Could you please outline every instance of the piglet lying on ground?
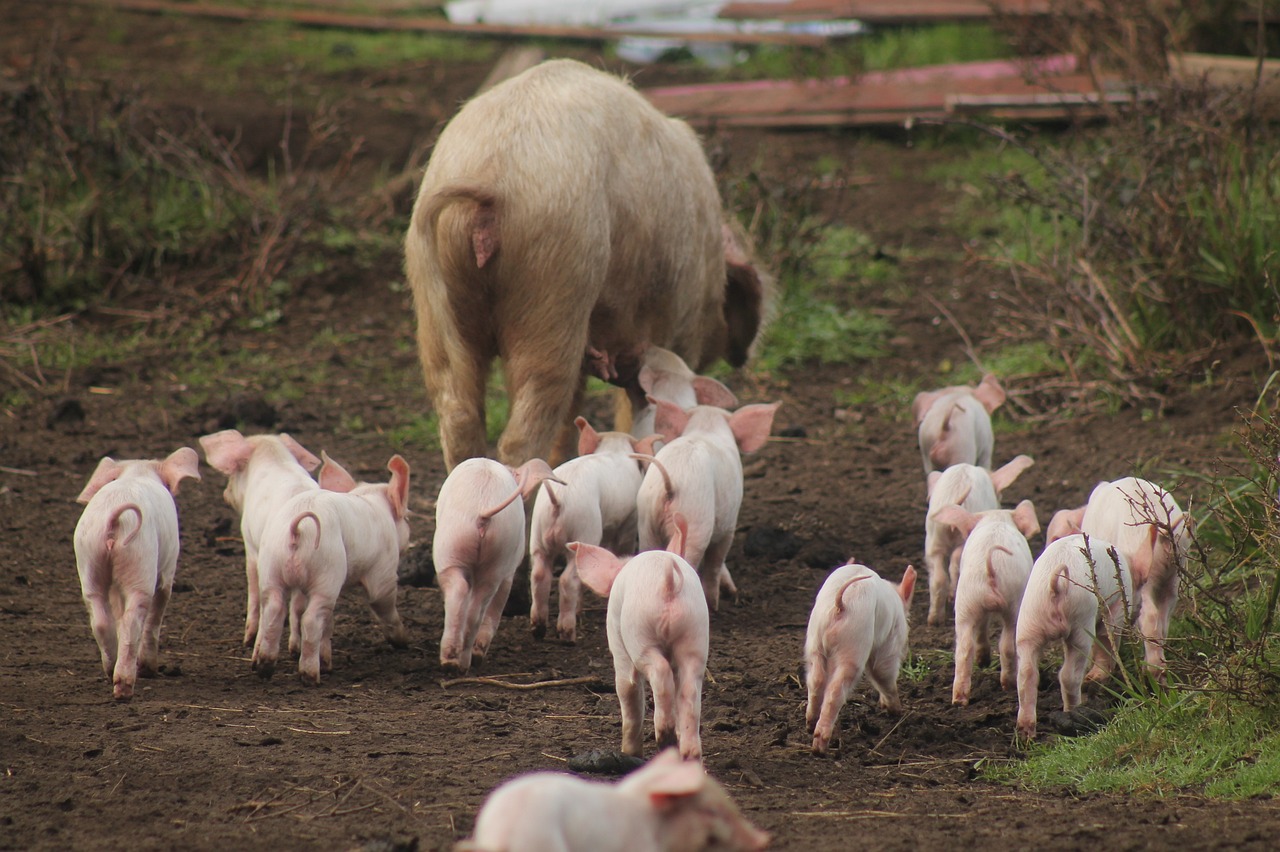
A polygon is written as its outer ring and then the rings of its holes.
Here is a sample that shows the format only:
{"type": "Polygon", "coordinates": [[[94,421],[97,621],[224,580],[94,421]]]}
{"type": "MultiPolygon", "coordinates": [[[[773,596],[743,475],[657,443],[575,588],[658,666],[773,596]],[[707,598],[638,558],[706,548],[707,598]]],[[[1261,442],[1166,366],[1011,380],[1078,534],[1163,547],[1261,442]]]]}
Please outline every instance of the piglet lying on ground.
{"type": "Polygon", "coordinates": [[[1076,533],[1051,543],[1034,563],[1017,620],[1016,636],[1018,667],[1017,685],[1019,705],[1016,730],[1021,737],[1031,738],[1035,736],[1040,661],[1045,648],[1056,642],[1064,643],[1064,661],[1059,676],[1064,711],[1070,711],[1081,703],[1081,689],[1091,657],[1094,665],[1087,678],[1091,681],[1105,679],[1113,664],[1112,637],[1125,628],[1134,605],[1131,564],[1107,541],[1076,533]]]}
{"type": "Polygon", "coordinates": [[[1024,500],[1013,510],[993,509],[974,514],[957,505],[943,506],[935,519],[957,530],[965,541],[955,591],[955,668],[952,703],[968,705],[974,662],[984,666],[990,657],[989,622],[993,615],[1001,621],[1001,636],[999,644],[1001,689],[1011,689],[1016,675],[1016,625],[1022,596],[1033,565],[1033,558],[1027,539],[1040,531],[1032,501],[1024,500]]]}
{"type": "Polygon", "coordinates": [[[480,664],[496,631],[518,567],[525,551],[526,534],[524,502],[544,479],[556,481],[546,462],[535,458],[516,470],[486,458],[471,458],[455,467],[441,487],[437,500],[433,557],[438,585],[444,597],[445,619],[440,648],[440,665],[447,670],[465,673],[474,661],[480,664]]]}
{"type": "Polygon", "coordinates": [[[687,411],[660,399],[657,403],[656,427],[669,443],[662,447],[647,472],[637,496],[640,550],[659,548],[674,535],[674,517],[681,514],[689,525],[684,555],[698,573],[708,606],[713,612],[717,609],[722,581],[732,594],[736,594],[725,560],[732,542],[743,494],[743,470],[739,453],[752,453],[765,445],[779,403],[747,405],[732,413],[716,407],[701,405],[687,411]]]}
{"type": "Polygon", "coordinates": [[[660,748],[678,743],[681,758],[697,761],[701,759],[700,723],[702,686],[709,647],[709,610],[693,569],[680,555],[685,545],[683,518],[675,518],[677,531],[666,551],[651,550],[623,560],[606,550],[588,544],[570,543],[577,554],[578,574],[589,589],[609,599],[606,623],[609,643],[614,662],[616,688],[620,703],[623,729],[622,752],[638,757],[642,752],[646,680],[653,690],[655,735],[660,748]]]}
{"type": "Polygon", "coordinates": [[[929,577],[930,601],[928,623],[933,626],[941,625],[945,618],[947,604],[958,580],[964,537],[959,528],[938,521],[938,514],[944,506],[957,505],[974,514],[999,508],[999,496],[1023,471],[1035,463],[1029,456],[1021,455],[992,473],[979,466],[963,463],[954,465],[941,472],[931,472],[928,477],[929,503],[925,524],[925,559],[929,577]]]}
{"type": "Polygon", "coordinates": [[[299,674],[304,683],[318,686],[321,672],[331,669],[334,607],[343,588],[358,583],[364,587],[372,610],[385,627],[387,638],[395,647],[407,647],[408,637],[396,607],[397,571],[400,554],[408,543],[407,503],[410,471],[407,462],[397,454],[389,461],[390,483],[358,484],[343,468],[324,455],[318,478],[321,489],[301,493],[280,508],[263,531],[259,557],[261,623],[253,655],[253,668],[263,677],[272,677],[276,664],[287,599],[292,600],[300,630],[299,674]]]}
{"type": "Polygon", "coordinates": [[[1145,662],[1150,672],[1163,679],[1166,667],[1164,649],[1170,618],[1178,597],[1180,573],[1185,567],[1190,545],[1187,517],[1169,492],[1152,482],[1134,476],[1096,485],[1085,507],[1056,513],[1047,535],[1049,542],[1073,532],[1082,532],[1114,543],[1134,566],[1134,581],[1139,599],[1139,628],[1144,638],[1145,662]],[[1140,571],[1138,565],[1150,568],[1140,571]]]}
{"type": "Polygon", "coordinates": [[[654,437],[638,440],[622,432],[597,433],[583,417],[574,420],[580,431],[579,456],[555,468],[554,477],[564,485],[545,482],[534,501],[530,528],[531,598],[530,627],[536,637],[544,636],[547,626],[551,580],[556,563],[565,565],[560,580],[558,635],[563,641],[574,642],[576,638],[576,619],[580,604],[580,586],[574,553],[566,546],[573,540],[607,547],[615,552],[633,552],[636,547],[636,495],[643,477],[634,453],[651,454],[654,437]]]}
{"type": "Polygon", "coordinates": [[[1005,401],[1006,395],[997,378],[987,373],[978,386],[954,386],[918,394],[913,403],[913,412],[918,431],[918,439],[926,476],[932,471],[943,470],[952,465],[962,463],[974,464],[989,469],[992,463],[993,437],[990,414],[1005,401]]]}
{"type": "Polygon", "coordinates": [[[82,594],[100,652],[104,673],[112,679],[114,698],[124,700],[133,696],[137,674],[152,675],[158,670],[160,629],[174,579],[180,547],[178,518],[174,499],[184,478],[200,479],[197,454],[184,446],[162,461],[146,460],[118,461],[104,457],[76,501],[86,504],[73,536],[82,594]]]}
{"type": "MultiPolygon", "coordinates": [[[[233,428],[199,438],[199,442],[210,466],[229,477],[223,498],[239,515],[246,556],[247,600],[244,645],[253,645],[257,635],[260,615],[258,566],[259,548],[262,533],[271,515],[292,497],[302,492],[320,488],[308,472],[319,466],[320,461],[287,434],[244,436],[233,428]]],[[[290,650],[297,649],[297,623],[291,625],[290,650]]]]}
{"type": "Polygon", "coordinates": [[[805,649],[808,696],[805,722],[813,736],[813,752],[825,754],[840,712],[865,671],[879,692],[881,708],[896,714],[902,711],[896,682],[908,645],[907,613],[916,578],[914,567],[907,566],[900,584],[892,584],[867,567],[852,562],[831,572],[818,594],[809,619],[805,649]]]}
{"type": "Polygon", "coordinates": [[[717,380],[695,374],[679,356],[663,347],[651,346],[646,350],[638,378],[639,394],[632,394],[631,407],[636,413],[631,429],[632,435],[642,438],[655,433],[656,404],[647,400],[665,400],[683,409],[689,409],[701,404],[727,409],[737,408],[738,401],[732,392],[717,380]]]}
{"type": "Polygon", "coordinates": [[[698,852],[705,850],[752,852],[766,848],[770,838],[745,818],[722,787],[695,762],[682,761],[673,750],[666,750],[616,784],[596,782],[557,772],[536,772],[507,781],[488,796],[477,818],[473,838],[457,845],[454,852],[698,852]]]}

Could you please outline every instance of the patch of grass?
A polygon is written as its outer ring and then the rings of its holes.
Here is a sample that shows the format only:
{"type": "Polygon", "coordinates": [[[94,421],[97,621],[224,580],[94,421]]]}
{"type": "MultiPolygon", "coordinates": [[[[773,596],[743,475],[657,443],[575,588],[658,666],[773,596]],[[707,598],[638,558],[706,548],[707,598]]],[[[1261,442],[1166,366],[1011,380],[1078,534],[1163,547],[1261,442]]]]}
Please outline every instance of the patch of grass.
{"type": "Polygon", "coordinates": [[[860,45],[866,70],[888,70],[938,64],[1008,58],[1015,55],[1007,39],[987,24],[955,23],[920,27],[887,28],[869,35],[860,45]]]}
{"type": "Polygon", "coordinates": [[[917,383],[899,378],[881,378],[874,375],[862,374],[853,379],[853,387],[839,388],[834,392],[835,401],[839,407],[861,409],[875,409],[879,412],[878,416],[888,416],[899,421],[911,420],[911,404],[916,394],[925,389],[917,383]]]}
{"type": "Polygon", "coordinates": [[[797,366],[809,362],[834,364],[873,359],[882,355],[890,328],[886,319],[856,307],[842,307],[838,296],[848,295],[856,284],[882,284],[896,277],[897,269],[879,256],[867,236],[852,228],[832,227],[817,231],[812,243],[800,249],[780,278],[782,290],[777,318],[767,329],[757,366],[766,370],[797,366]]]}
{"type": "Polygon", "coordinates": [[[1006,58],[1015,55],[1006,38],[988,25],[963,23],[910,28],[894,27],[835,41],[822,50],[804,49],[765,45],[751,50],[744,61],[724,71],[725,76],[737,79],[777,79],[851,76],[866,71],[890,70],[956,62],[1006,58]]]}
{"type": "Polygon", "coordinates": [[[1143,701],[1124,704],[1104,729],[1094,735],[1033,746],[1026,761],[989,767],[987,777],[1037,790],[1066,787],[1076,792],[1122,792],[1164,796],[1195,789],[1213,797],[1235,799],[1273,792],[1280,784],[1280,728],[1273,713],[1216,699],[1200,692],[1172,690],[1143,701]]]}

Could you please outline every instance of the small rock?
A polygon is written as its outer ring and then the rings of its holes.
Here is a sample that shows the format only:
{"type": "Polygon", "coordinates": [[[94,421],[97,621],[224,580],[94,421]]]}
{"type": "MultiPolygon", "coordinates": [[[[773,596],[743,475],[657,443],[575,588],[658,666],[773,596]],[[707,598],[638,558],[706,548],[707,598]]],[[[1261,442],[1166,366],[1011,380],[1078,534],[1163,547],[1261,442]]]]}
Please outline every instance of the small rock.
{"type": "Polygon", "coordinates": [[[568,761],[568,767],[571,771],[614,776],[624,775],[643,765],[644,761],[640,758],[626,755],[616,751],[598,750],[592,750],[587,752],[573,756],[568,761]]]}
{"type": "Polygon", "coordinates": [[[63,398],[56,403],[46,420],[47,428],[54,429],[78,426],[86,420],[86,413],[81,403],[76,398],[63,398]]]}
{"type": "Polygon", "coordinates": [[[435,585],[435,571],[430,548],[426,546],[410,546],[402,556],[397,570],[398,584],[419,588],[431,587],[435,585]]]}
{"type": "Polygon", "coordinates": [[[744,542],[744,554],[750,558],[761,557],[777,561],[794,558],[801,550],[802,542],[791,532],[775,527],[755,527],[748,533],[744,542]]]}

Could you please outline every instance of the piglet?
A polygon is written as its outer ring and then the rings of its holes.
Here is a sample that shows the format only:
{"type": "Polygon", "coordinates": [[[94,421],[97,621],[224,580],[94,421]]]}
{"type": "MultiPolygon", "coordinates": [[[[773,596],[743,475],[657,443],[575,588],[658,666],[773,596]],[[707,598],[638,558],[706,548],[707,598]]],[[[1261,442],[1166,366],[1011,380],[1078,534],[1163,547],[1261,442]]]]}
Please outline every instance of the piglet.
{"type": "Polygon", "coordinates": [[[480,664],[496,631],[518,567],[525,551],[525,502],[545,478],[555,481],[551,468],[541,459],[531,460],[515,470],[487,458],[471,458],[454,467],[442,486],[437,499],[433,557],[438,585],[444,597],[445,619],[440,648],[440,665],[450,671],[465,673],[474,661],[480,664]]]}
{"type": "Polygon", "coordinates": [[[724,560],[732,543],[743,494],[743,470],[739,453],[752,453],[766,444],[779,403],[747,405],[732,413],[716,407],[701,405],[687,411],[671,403],[657,399],[656,427],[669,442],[659,451],[644,478],[637,497],[640,550],[659,548],[674,534],[674,516],[683,515],[689,527],[685,555],[691,565],[696,567],[710,610],[717,610],[722,582],[732,595],[737,593],[724,560]]]}
{"type": "Polygon", "coordinates": [[[1076,533],[1049,544],[1035,562],[1024,593],[1016,625],[1017,680],[1018,700],[1017,733],[1028,740],[1035,736],[1040,659],[1048,645],[1063,642],[1064,660],[1059,676],[1064,711],[1070,711],[1081,703],[1081,689],[1091,657],[1094,664],[1087,680],[1103,680],[1114,664],[1112,636],[1124,629],[1134,607],[1133,586],[1134,565],[1108,541],[1076,533]]]}
{"type": "Polygon", "coordinates": [[[994,509],[972,514],[958,505],[943,506],[935,519],[956,529],[965,540],[960,561],[959,578],[955,586],[955,668],[952,704],[968,705],[974,664],[985,665],[990,658],[989,621],[994,616],[1001,621],[1001,636],[999,644],[1001,689],[1013,688],[1016,675],[1016,624],[1022,596],[1033,565],[1033,557],[1027,540],[1040,531],[1034,505],[1025,499],[1014,510],[994,509]]]}
{"type": "Polygon", "coordinates": [[[137,675],[152,676],[158,671],[160,630],[170,596],[180,550],[179,523],[174,499],[184,478],[200,479],[197,453],[184,446],[162,461],[102,459],[76,501],[86,505],[74,533],[74,546],[83,599],[88,609],[92,631],[99,646],[104,673],[112,679],[114,698],[126,701],[133,696],[137,675]]]}
{"type": "Polygon", "coordinates": [[[642,752],[646,680],[653,690],[655,735],[660,748],[678,743],[681,758],[699,762],[702,752],[700,736],[701,696],[709,645],[709,611],[695,571],[681,555],[686,543],[684,520],[678,516],[674,520],[677,529],[666,551],[649,550],[624,560],[602,548],[582,543],[571,543],[582,582],[599,595],[609,598],[606,624],[622,718],[622,752],[638,757],[642,752]]]}
{"type": "Polygon", "coordinates": [[[645,352],[638,376],[639,395],[629,388],[632,410],[637,412],[630,432],[640,439],[655,433],[656,405],[648,399],[665,400],[685,410],[702,404],[727,409],[737,408],[738,401],[732,392],[719,381],[693,372],[679,355],[661,347],[651,345],[645,352]]]}
{"type": "Polygon", "coordinates": [[[1185,568],[1190,546],[1190,534],[1186,516],[1170,493],[1155,483],[1135,477],[1127,477],[1108,483],[1100,483],[1091,494],[1079,526],[1084,533],[1113,542],[1134,567],[1134,582],[1139,599],[1138,626],[1144,640],[1145,663],[1151,673],[1163,681],[1166,668],[1164,646],[1172,612],[1177,602],[1180,574],[1185,568]]]}
{"type": "Polygon", "coordinates": [[[566,545],[573,540],[607,547],[616,552],[633,552],[636,547],[636,495],[643,477],[634,453],[651,454],[655,436],[639,440],[620,432],[597,433],[582,416],[574,421],[579,430],[578,457],[556,467],[554,477],[564,484],[544,483],[533,503],[530,528],[531,599],[530,627],[535,636],[542,638],[547,626],[551,580],[556,563],[564,565],[559,584],[560,597],[557,630],[560,640],[575,642],[576,622],[581,600],[574,554],[566,545]]]}
{"type": "Polygon", "coordinates": [[[489,794],[478,816],[473,837],[455,846],[455,852],[700,852],[706,850],[753,852],[767,848],[770,838],[747,820],[720,784],[707,775],[699,763],[682,761],[675,751],[669,748],[616,784],[591,781],[560,772],[534,772],[508,781],[489,794]]]}
{"type": "Polygon", "coordinates": [[[972,514],[999,508],[1000,493],[1014,482],[1023,471],[1035,463],[1030,457],[1021,454],[994,472],[988,472],[985,468],[965,463],[953,465],[942,472],[932,471],[928,477],[929,504],[925,524],[925,560],[929,576],[930,601],[928,623],[932,626],[942,625],[947,605],[958,578],[964,537],[956,527],[940,522],[936,516],[943,507],[957,504],[972,514]]]}
{"type": "Polygon", "coordinates": [[[990,469],[992,461],[993,437],[990,414],[1006,400],[1006,394],[994,374],[986,374],[978,386],[955,386],[919,393],[913,403],[913,412],[925,474],[961,463],[973,464],[990,469]]]}
{"type": "Polygon", "coordinates": [[[812,750],[817,755],[827,751],[839,714],[865,671],[879,692],[881,708],[897,715],[902,710],[897,685],[901,664],[908,650],[908,610],[916,579],[916,570],[908,565],[899,584],[892,584],[868,567],[852,562],[831,572],[818,593],[808,622],[805,655],[808,696],[805,722],[813,735],[812,750]]]}
{"type": "MultiPolygon", "coordinates": [[[[287,434],[244,436],[234,428],[198,438],[208,464],[228,477],[223,499],[241,516],[240,522],[246,557],[247,599],[244,645],[255,644],[260,618],[258,564],[260,538],[271,515],[292,497],[302,492],[320,488],[308,473],[320,465],[321,461],[287,434]]],[[[297,647],[293,633],[298,629],[295,623],[291,628],[291,650],[297,647]]]]}
{"type": "Polygon", "coordinates": [[[261,623],[253,654],[253,667],[264,679],[273,675],[277,660],[287,598],[292,600],[300,630],[299,674],[304,684],[319,685],[321,672],[331,669],[333,612],[343,588],[359,583],[365,589],[371,609],[384,626],[388,640],[396,647],[407,647],[409,638],[396,608],[397,572],[400,554],[409,542],[408,509],[409,465],[399,454],[392,457],[387,466],[392,475],[389,483],[358,484],[345,469],[322,453],[323,463],[318,475],[320,489],[301,492],[274,514],[263,532],[259,556],[261,623]]]}

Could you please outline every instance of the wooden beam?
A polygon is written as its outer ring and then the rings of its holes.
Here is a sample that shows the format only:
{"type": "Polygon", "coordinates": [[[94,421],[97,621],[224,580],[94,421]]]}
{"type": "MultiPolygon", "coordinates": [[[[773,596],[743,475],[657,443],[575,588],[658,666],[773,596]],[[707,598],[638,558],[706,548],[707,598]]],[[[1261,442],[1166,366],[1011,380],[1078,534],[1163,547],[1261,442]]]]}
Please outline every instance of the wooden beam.
{"type": "Polygon", "coordinates": [[[1051,0],[789,0],[777,2],[729,2],[718,14],[723,18],[804,20],[854,19],[875,25],[890,25],[936,23],[946,21],[989,20],[1000,16],[1016,16],[1023,17],[1045,15],[1051,11],[1051,0]]]}
{"type": "Polygon", "coordinates": [[[286,22],[300,26],[367,31],[416,32],[491,38],[547,38],[601,42],[632,36],[734,44],[769,44],[816,47],[829,43],[825,36],[803,33],[766,32],[695,32],[674,34],[668,30],[643,26],[583,27],[539,25],[453,24],[442,18],[365,15],[295,9],[229,6],[204,3],[179,3],[166,0],[63,0],[70,3],[147,14],[169,14],[244,22],[286,22]]]}

